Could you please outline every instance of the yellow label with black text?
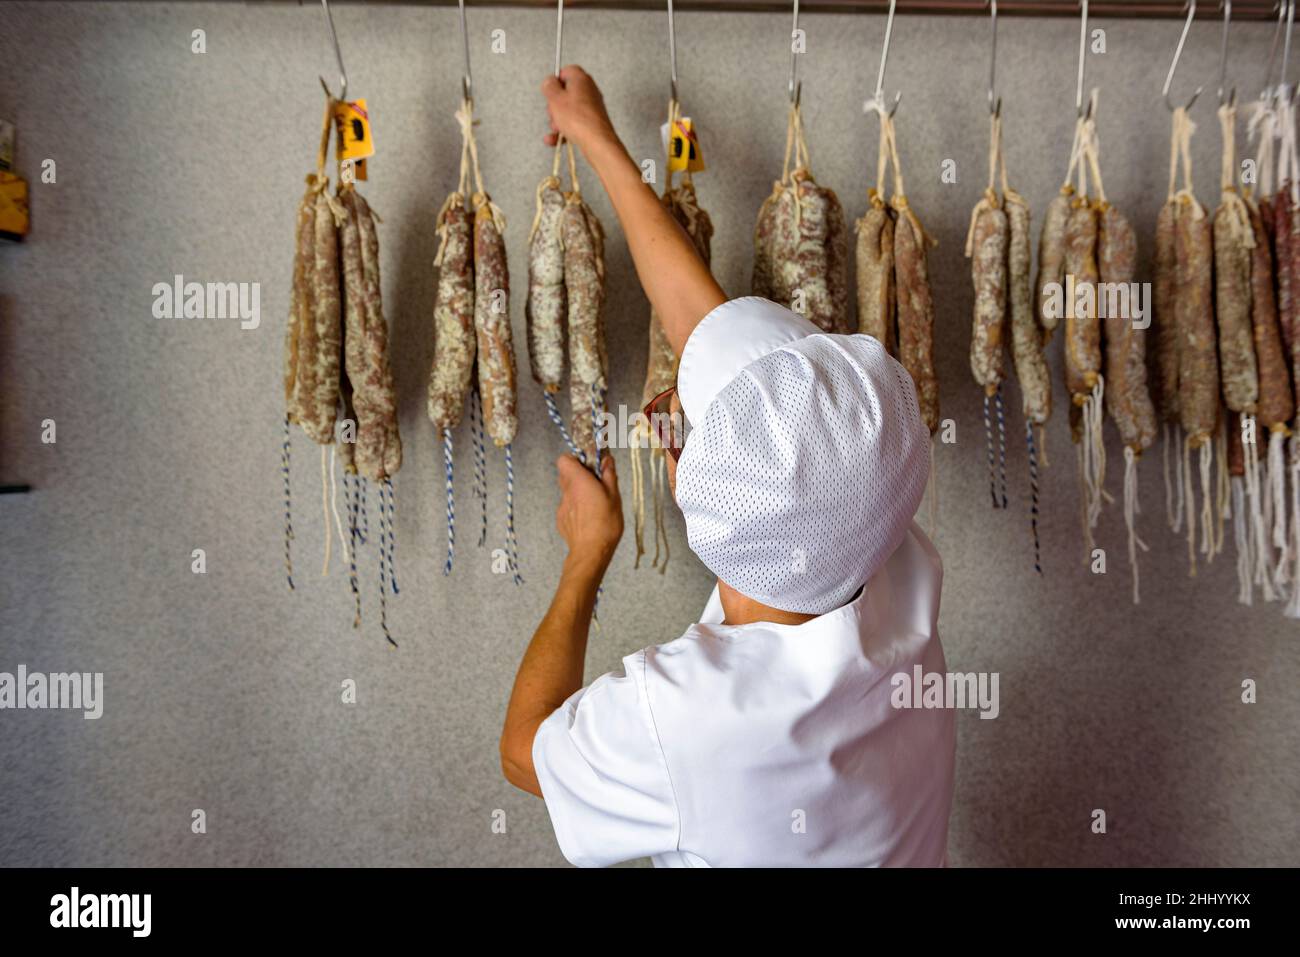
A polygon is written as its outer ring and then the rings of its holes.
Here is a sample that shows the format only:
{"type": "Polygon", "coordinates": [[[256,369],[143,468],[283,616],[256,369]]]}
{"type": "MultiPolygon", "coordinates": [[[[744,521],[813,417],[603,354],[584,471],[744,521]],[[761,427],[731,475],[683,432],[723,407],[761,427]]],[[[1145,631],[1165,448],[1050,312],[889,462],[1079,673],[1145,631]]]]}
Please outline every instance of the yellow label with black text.
{"type": "Polygon", "coordinates": [[[699,142],[690,117],[683,117],[671,126],[664,124],[660,129],[667,153],[670,172],[679,172],[687,170],[694,172],[703,171],[705,167],[699,142]]]}
{"type": "Polygon", "coordinates": [[[28,184],[24,179],[12,173],[0,171],[0,232],[19,239],[29,231],[28,184]]]}
{"type": "Polygon", "coordinates": [[[375,151],[372,136],[371,125],[365,99],[360,99],[352,102],[339,102],[335,108],[335,120],[339,135],[338,159],[343,162],[363,159],[374,155],[375,151]]]}

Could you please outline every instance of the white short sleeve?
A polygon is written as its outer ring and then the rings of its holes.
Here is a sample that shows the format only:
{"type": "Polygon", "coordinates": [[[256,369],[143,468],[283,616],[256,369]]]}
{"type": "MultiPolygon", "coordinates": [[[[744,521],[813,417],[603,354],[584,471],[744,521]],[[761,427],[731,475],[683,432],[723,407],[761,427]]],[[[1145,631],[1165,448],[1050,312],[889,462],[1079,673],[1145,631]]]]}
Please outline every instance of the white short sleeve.
{"type": "Polygon", "coordinates": [[[558,842],[566,859],[576,866],[604,866],[676,850],[679,833],[676,803],[646,694],[645,653],[639,652],[624,658],[624,674],[608,673],[578,692],[540,724],[532,746],[533,763],[558,842]]]}

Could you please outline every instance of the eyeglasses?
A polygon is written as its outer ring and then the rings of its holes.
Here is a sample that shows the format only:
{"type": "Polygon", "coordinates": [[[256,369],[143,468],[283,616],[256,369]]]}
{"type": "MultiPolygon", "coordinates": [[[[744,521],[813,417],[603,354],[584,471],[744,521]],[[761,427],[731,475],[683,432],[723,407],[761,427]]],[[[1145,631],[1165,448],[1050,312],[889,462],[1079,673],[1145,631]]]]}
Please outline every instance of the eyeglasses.
{"type": "Polygon", "coordinates": [[[672,400],[677,391],[676,385],[655,396],[644,408],[643,412],[657,445],[665,449],[676,463],[680,458],[683,446],[690,430],[684,414],[680,409],[676,411],[672,411],[672,400]]]}

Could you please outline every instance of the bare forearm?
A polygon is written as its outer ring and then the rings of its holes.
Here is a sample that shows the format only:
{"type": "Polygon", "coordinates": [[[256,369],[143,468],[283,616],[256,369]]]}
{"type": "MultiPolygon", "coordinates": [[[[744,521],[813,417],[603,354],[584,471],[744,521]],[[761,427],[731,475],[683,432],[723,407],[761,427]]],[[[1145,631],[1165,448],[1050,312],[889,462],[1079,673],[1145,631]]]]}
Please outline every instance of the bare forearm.
{"type": "Polygon", "coordinates": [[[532,744],[538,727],[557,708],[582,687],[588,631],[604,567],[604,563],[578,560],[570,556],[566,561],[552,603],[532,639],[519,667],[507,711],[500,747],[503,771],[509,781],[525,791],[541,796],[532,759],[532,744]]]}
{"type": "Polygon", "coordinates": [[[584,153],[602,181],[621,223],[641,283],[675,352],[679,355],[695,326],[712,309],[726,301],[726,295],[713,277],[685,232],[665,208],[653,191],[642,179],[640,171],[618,139],[610,136],[593,143],[584,153]]]}

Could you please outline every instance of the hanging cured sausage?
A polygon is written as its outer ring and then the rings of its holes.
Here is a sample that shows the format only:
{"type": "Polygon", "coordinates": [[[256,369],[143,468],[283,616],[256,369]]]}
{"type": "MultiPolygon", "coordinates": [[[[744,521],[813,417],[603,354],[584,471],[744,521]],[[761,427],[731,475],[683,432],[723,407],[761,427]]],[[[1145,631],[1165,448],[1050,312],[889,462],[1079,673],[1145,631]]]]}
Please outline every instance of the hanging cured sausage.
{"type": "Polygon", "coordinates": [[[355,166],[340,159],[337,195],[331,195],[325,165],[337,115],[352,106],[335,100],[328,92],[316,173],[308,176],[308,189],[299,207],[294,273],[285,346],[286,415],[282,459],[285,480],[286,570],[293,588],[290,546],[293,537],[289,503],[290,425],[296,422],[321,447],[322,501],[326,531],[324,572],[328,572],[333,534],[329,523],[331,511],[349,574],[349,583],[355,602],[354,628],[360,625],[361,608],[356,559],[357,546],[367,542],[366,495],[370,481],[379,484],[380,627],[388,641],[395,645],[387,626],[387,592],[398,593],[394,565],[393,492],[391,478],[401,466],[401,445],[396,412],[396,397],[388,360],[388,330],[382,309],[376,218],[355,186],[355,166]],[[342,461],[347,530],[338,513],[334,467],[336,459],[342,461]]]}
{"type": "Polygon", "coordinates": [[[443,440],[448,536],[444,574],[450,574],[454,560],[455,534],[453,431],[462,419],[466,393],[470,391],[475,460],[475,497],[481,499],[479,546],[485,544],[487,528],[485,434],[504,452],[506,471],[506,559],[515,584],[521,584],[514,519],[513,441],[517,430],[516,403],[516,369],[509,306],[509,274],[504,239],[505,219],[484,188],[474,131],[473,101],[466,97],[456,115],[463,134],[459,183],[443,204],[437,223],[440,242],[435,264],[440,267],[434,309],[435,351],[428,384],[427,414],[443,440]]]}

